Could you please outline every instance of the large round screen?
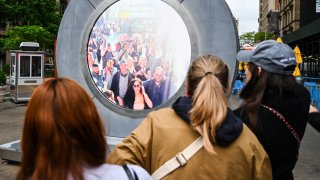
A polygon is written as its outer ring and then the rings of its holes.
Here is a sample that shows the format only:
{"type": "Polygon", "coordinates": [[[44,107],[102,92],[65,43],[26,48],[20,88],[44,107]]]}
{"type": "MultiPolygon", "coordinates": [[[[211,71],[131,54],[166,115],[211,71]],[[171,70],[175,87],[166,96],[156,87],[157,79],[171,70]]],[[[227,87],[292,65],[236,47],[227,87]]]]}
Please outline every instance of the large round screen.
{"type": "Polygon", "coordinates": [[[100,92],[104,95],[106,100],[117,106],[134,110],[142,110],[156,107],[166,102],[178,91],[184,81],[190,63],[191,51],[190,38],[186,27],[183,21],[176,11],[167,4],[159,0],[122,0],[115,3],[104,11],[96,21],[90,33],[87,48],[87,61],[89,70],[93,81],[100,92]]]}

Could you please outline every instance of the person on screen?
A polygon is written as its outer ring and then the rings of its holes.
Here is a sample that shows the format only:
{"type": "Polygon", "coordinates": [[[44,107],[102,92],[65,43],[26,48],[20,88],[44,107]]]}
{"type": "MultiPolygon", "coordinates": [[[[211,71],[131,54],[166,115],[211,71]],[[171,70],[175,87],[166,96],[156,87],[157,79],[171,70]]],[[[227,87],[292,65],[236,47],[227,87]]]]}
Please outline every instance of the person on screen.
{"type": "Polygon", "coordinates": [[[106,62],[106,64],[107,64],[104,70],[103,74],[104,76],[103,75],[104,83],[104,90],[109,89],[110,89],[113,75],[118,71],[116,67],[114,67],[114,61],[111,59],[106,62]]]}
{"type": "Polygon", "coordinates": [[[128,56],[127,59],[129,57],[134,58],[132,57],[137,56],[136,52],[135,52],[132,44],[131,43],[128,47],[127,51],[129,52],[127,52],[128,56]]]}
{"type": "Polygon", "coordinates": [[[87,55],[87,60],[88,66],[92,72],[92,65],[94,64],[94,60],[93,57],[92,52],[88,52],[87,55]]]}
{"type": "Polygon", "coordinates": [[[120,61],[120,71],[116,72],[113,76],[110,90],[113,91],[115,98],[118,104],[120,100],[121,102],[128,88],[131,81],[134,77],[133,74],[128,71],[127,67],[127,63],[124,61],[120,61]]]}
{"type": "Polygon", "coordinates": [[[101,53],[102,59],[103,60],[102,63],[103,63],[102,66],[103,70],[107,65],[107,61],[108,61],[114,58],[115,56],[112,51],[111,46],[111,45],[109,42],[106,47],[102,49],[101,53]]]}
{"type": "Polygon", "coordinates": [[[256,137],[242,121],[233,114],[232,110],[227,107],[227,95],[230,91],[229,78],[229,70],[226,64],[219,57],[211,55],[207,55],[199,57],[192,62],[187,75],[187,95],[179,98],[173,105],[172,108],[166,108],[151,112],[133,132],[130,136],[126,138],[114,148],[107,161],[111,163],[123,164],[128,162],[139,165],[146,169],[150,174],[154,173],[160,167],[171,159],[178,168],[163,178],[168,179],[215,179],[219,180],[224,179],[272,179],[270,163],[268,156],[256,137]],[[190,156],[190,153],[180,154],[187,147],[192,143],[200,139],[200,144],[204,146],[191,157],[184,166],[179,168],[180,163],[185,159],[185,155],[190,156]]]}
{"type": "Polygon", "coordinates": [[[96,55],[97,51],[97,45],[94,39],[95,38],[91,38],[89,39],[88,48],[88,52],[91,52],[93,60],[95,61],[96,64],[97,62],[97,53],[96,55]]]}
{"type": "Polygon", "coordinates": [[[163,71],[163,79],[167,79],[168,78],[170,79],[172,74],[171,67],[170,69],[170,64],[169,60],[165,59],[162,59],[161,63],[161,67],[163,71]]]}
{"type": "Polygon", "coordinates": [[[139,64],[135,67],[136,73],[137,78],[138,78],[143,81],[145,81],[151,78],[151,70],[149,66],[147,66],[147,60],[146,55],[145,57],[144,55],[139,58],[139,64]]]}
{"type": "Polygon", "coordinates": [[[101,75],[100,69],[98,64],[92,64],[91,69],[90,68],[91,75],[93,79],[95,84],[97,85],[100,90],[102,90],[103,84],[104,86],[103,81],[101,75]]]}
{"type": "Polygon", "coordinates": [[[129,55],[126,61],[127,61],[127,67],[128,71],[134,75],[135,77],[136,70],[135,72],[135,67],[133,58],[130,56],[129,55]]]}
{"type": "Polygon", "coordinates": [[[169,79],[165,80],[163,78],[163,71],[161,67],[156,67],[154,71],[154,73],[153,78],[152,78],[148,80],[143,83],[145,90],[146,94],[148,95],[152,102],[154,107],[155,107],[162,104],[166,100],[168,99],[168,92],[167,81],[169,81],[169,79]]]}
{"type": "Polygon", "coordinates": [[[128,88],[123,100],[123,106],[134,110],[140,110],[149,109],[153,107],[153,103],[152,102],[146,93],[143,85],[141,80],[139,78],[135,78],[131,80],[131,81],[128,88]]]}
{"type": "MultiPolygon", "coordinates": [[[[29,103],[26,111],[21,142],[22,159],[17,177],[18,180],[33,179],[78,179],[90,180],[95,179],[118,179],[127,180],[128,177],[124,168],[120,166],[104,163],[107,156],[108,145],[106,143],[106,137],[105,129],[95,106],[90,97],[82,87],[74,81],[66,78],[62,78],[56,79],[52,78],[43,82],[34,92],[29,103]]],[[[140,167],[133,165],[126,165],[127,168],[140,179],[151,179],[147,172],[140,167]]]]}
{"type": "Polygon", "coordinates": [[[125,42],[121,48],[118,54],[118,60],[121,61],[127,59],[128,55],[128,42],[125,42]]]}
{"type": "Polygon", "coordinates": [[[133,59],[134,66],[137,66],[139,61],[139,56],[134,56],[133,59]]]}

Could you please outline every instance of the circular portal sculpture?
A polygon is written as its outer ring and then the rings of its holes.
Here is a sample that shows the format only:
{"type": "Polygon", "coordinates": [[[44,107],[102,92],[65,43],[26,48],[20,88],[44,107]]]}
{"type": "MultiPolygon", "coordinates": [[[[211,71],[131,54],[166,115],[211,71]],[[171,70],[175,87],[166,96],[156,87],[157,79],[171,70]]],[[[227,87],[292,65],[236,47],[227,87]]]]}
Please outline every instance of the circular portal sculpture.
{"type": "Polygon", "coordinates": [[[107,100],[120,108],[125,108],[137,111],[154,108],[167,102],[178,90],[181,86],[185,78],[186,72],[190,64],[191,50],[190,38],[186,27],[179,14],[171,7],[167,4],[161,1],[139,0],[123,0],[115,3],[104,11],[96,21],[90,33],[87,48],[87,60],[88,66],[92,79],[100,93],[104,95],[107,100]],[[140,84],[138,88],[134,86],[135,81],[140,84]]]}
{"type": "Polygon", "coordinates": [[[57,45],[57,68],[59,77],[67,77],[75,80],[89,92],[108,128],[107,131],[110,144],[127,135],[133,130],[150,111],[169,106],[180,96],[184,94],[184,81],[190,61],[200,55],[211,54],[217,55],[226,61],[230,69],[230,78],[233,79],[236,67],[235,55],[238,49],[238,36],[233,16],[224,0],[201,0],[197,1],[187,0],[122,0],[118,1],[88,0],[70,1],[63,17],[58,34],[57,45]]]}

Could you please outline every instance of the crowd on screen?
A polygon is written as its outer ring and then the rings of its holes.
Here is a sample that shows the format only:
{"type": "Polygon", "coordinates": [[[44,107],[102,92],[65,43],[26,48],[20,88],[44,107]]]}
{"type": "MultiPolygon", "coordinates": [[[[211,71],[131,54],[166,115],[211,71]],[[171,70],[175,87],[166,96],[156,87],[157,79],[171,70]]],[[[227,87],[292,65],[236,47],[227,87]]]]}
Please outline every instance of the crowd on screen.
{"type": "Polygon", "coordinates": [[[140,33],[123,33],[119,31],[119,26],[114,23],[104,24],[97,22],[91,33],[88,43],[87,54],[87,59],[90,72],[93,79],[99,90],[104,93],[109,100],[117,105],[136,110],[148,109],[163,104],[172,94],[172,80],[171,65],[170,60],[165,57],[166,52],[162,47],[159,39],[157,35],[146,32],[140,33]],[[139,97],[138,90],[142,94],[143,100],[140,105],[132,106],[132,101],[139,97]],[[134,88],[134,79],[139,81],[141,86],[134,88]],[[150,99],[152,104],[146,102],[150,99]]]}

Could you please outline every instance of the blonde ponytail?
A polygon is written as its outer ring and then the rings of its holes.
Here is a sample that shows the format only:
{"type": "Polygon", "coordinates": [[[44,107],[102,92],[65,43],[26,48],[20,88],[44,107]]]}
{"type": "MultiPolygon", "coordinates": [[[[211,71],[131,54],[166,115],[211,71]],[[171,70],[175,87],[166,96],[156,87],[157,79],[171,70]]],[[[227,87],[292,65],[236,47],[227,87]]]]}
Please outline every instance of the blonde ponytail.
{"type": "Polygon", "coordinates": [[[215,138],[217,129],[226,117],[227,111],[227,104],[226,91],[228,87],[228,69],[221,59],[215,56],[209,56],[204,56],[199,58],[194,61],[190,69],[188,74],[188,78],[189,88],[191,92],[193,104],[192,103],[192,108],[189,113],[192,126],[203,136],[203,140],[204,146],[207,151],[211,153],[215,153],[213,145],[216,141],[215,138]]]}

